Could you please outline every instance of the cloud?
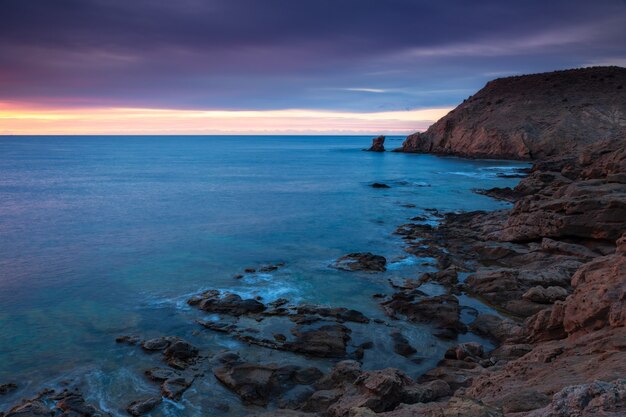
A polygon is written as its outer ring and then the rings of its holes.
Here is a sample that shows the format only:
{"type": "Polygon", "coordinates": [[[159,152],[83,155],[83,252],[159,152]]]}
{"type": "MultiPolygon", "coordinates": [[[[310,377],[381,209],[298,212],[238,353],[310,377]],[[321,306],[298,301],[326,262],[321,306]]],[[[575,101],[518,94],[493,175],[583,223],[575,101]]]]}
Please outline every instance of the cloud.
{"type": "Polygon", "coordinates": [[[108,108],[74,109],[35,108],[15,103],[0,103],[0,134],[32,135],[47,134],[77,135],[97,133],[102,134],[284,134],[395,134],[405,135],[417,130],[423,130],[448,112],[450,108],[419,109],[408,111],[367,112],[339,112],[323,110],[292,109],[282,110],[244,110],[234,111],[212,110],[186,110],[143,108],[108,108]]]}
{"type": "Polygon", "coordinates": [[[532,72],[618,60],[626,56],[626,4],[621,0],[527,0],[511,1],[491,0],[434,2],[426,0],[297,0],[181,0],[174,2],[167,0],[0,0],[0,100],[30,101],[56,106],[156,107],[186,109],[266,109],[303,108],[358,112],[409,108],[450,106],[460,101],[471,90],[482,86],[492,74],[505,71],[532,72]]]}

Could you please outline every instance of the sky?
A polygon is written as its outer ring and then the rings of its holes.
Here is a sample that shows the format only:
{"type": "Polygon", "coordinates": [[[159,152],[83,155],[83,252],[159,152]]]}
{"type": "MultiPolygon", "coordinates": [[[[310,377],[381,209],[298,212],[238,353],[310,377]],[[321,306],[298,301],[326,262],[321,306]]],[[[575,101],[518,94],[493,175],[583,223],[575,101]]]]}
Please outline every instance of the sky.
{"type": "Polygon", "coordinates": [[[491,79],[512,75],[594,65],[626,65],[626,0],[536,0],[515,1],[487,0],[0,0],[0,134],[395,134],[402,135],[424,129],[491,79]]]}

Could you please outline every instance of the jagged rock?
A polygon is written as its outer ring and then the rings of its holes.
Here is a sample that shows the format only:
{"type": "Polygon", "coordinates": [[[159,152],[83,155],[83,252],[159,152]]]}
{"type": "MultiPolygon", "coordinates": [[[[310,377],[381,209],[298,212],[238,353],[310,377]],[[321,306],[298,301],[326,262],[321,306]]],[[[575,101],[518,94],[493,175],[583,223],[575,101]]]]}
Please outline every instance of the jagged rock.
{"type": "Polygon", "coordinates": [[[377,255],[368,252],[366,253],[353,253],[345,255],[337,259],[332,265],[334,268],[349,271],[367,271],[382,272],[386,270],[386,266],[387,260],[383,256],[377,255]]]}
{"type": "Polygon", "coordinates": [[[315,326],[297,325],[292,331],[297,340],[291,342],[284,343],[284,349],[317,357],[345,357],[347,344],[350,339],[351,330],[343,325],[337,323],[319,326],[315,326]]]}
{"type": "Polygon", "coordinates": [[[526,417],[598,417],[602,416],[611,417],[616,417],[626,415],[626,379],[619,379],[612,382],[594,381],[589,383],[573,386],[569,386],[554,394],[551,403],[543,408],[534,411],[526,415],[526,417]]]}
{"type": "Polygon", "coordinates": [[[183,393],[192,385],[193,380],[185,377],[172,377],[174,378],[169,378],[164,381],[161,386],[161,391],[162,395],[166,397],[175,401],[179,401],[182,397],[183,393]]]}
{"type": "Polygon", "coordinates": [[[510,338],[518,337],[522,332],[522,327],[510,319],[502,318],[489,314],[480,314],[469,326],[472,331],[480,335],[485,336],[500,342],[504,341],[510,338]]]}
{"type": "Polygon", "coordinates": [[[575,256],[586,259],[591,259],[599,255],[586,247],[578,244],[569,243],[555,240],[547,238],[543,238],[541,244],[541,248],[546,251],[556,252],[562,254],[575,256]]]}
{"type": "Polygon", "coordinates": [[[588,332],[606,327],[622,327],[626,325],[626,255],[617,251],[615,255],[597,258],[582,266],[572,277],[572,285],[575,289],[572,295],[566,299],[563,317],[563,324],[565,331],[569,334],[582,331],[588,332]]]}
{"type": "Polygon", "coordinates": [[[171,343],[171,338],[167,337],[160,337],[152,339],[146,340],[141,343],[142,348],[148,351],[162,351],[168,347],[171,343]]]}
{"type": "Polygon", "coordinates": [[[360,323],[369,323],[370,320],[362,313],[356,310],[339,307],[326,307],[308,304],[301,304],[295,307],[295,313],[299,315],[314,315],[316,314],[325,317],[332,317],[342,321],[346,321],[360,323]]]}
{"type": "Polygon", "coordinates": [[[351,409],[359,407],[365,407],[375,412],[381,412],[391,410],[401,403],[406,402],[415,402],[418,396],[411,389],[418,386],[414,381],[405,374],[398,370],[389,368],[381,370],[365,372],[356,379],[354,383],[355,391],[351,393],[345,394],[329,407],[328,414],[333,417],[341,417],[349,415],[351,409]]]}
{"type": "Polygon", "coordinates": [[[150,412],[163,401],[160,397],[150,397],[133,401],[127,406],[128,413],[134,416],[139,416],[150,412]]]}
{"type": "Polygon", "coordinates": [[[257,300],[253,299],[244,299],[236,294],[225,294],[222,296],[218,290],[210,290],[188,300],[188,304],[193,305],[197,305],[200,309],[208,312],[226,314],[234,316],[240,316],[248,314],[254,314],[259,313],[265,310],[266,306],[257,300]]]}
{"type": "Polygon", "coordinates": [[[421,403],[409,405],[402,404],[393,411],[375,414],[368,413],[366,409],[353,410],[356,412],[349,417],[451,417],[503,417],[502,412],[497,408],[486,405],[479,401],[471,398],[457,396],[453,396],[449,400],[440,402],[421,403]]]}
{"type": "Polygon", "coordinates": [[[466,327],[460,320],[460,316],[461,308],[457,298],[451,295],[444,295],[429,297],[425,296],[418,290],[394,293],[392,299],[381,303],[387,314],[394,318],[398,314],[405,315],[409,321],[420,323],[430,323],[443,330],[450,330],[454,334],[466,331],[466,327]]]}
{"type": "Polygon", "coordinates": [[[613,381],[626,375],[626,353],[624,349],[626,337],[626,327],[614,328],[606,328],[590,333],[557,340],[543,341],[535,344],[530,352],[503,365],[488,368],[488,372],[475,376],[470,387],[465,390],[465,395],[480,399],[489,405],[498,406],[504,405],[507,397],[525,390],[532,390],[545,395],[551,395],[567,386],[587,383],[593,380],[613,381]]]}
{"type": "Polygon", "coordinates": [[[295,366],[264,365],[249,363],[236,362],[219,367],[214,370],[215,377],[223,384],[238,395],[244,403],[264,406],[268,404],[272,397],[276,397],[288,391],[297,385],[310,385],[321,377],[321,372],[307,368],[302,368],[295,366]]]}
{"type": "Polygon", "coordinates": [[[450,348],[445,354],[445,358],[450,359],[461,360],[465,360],[472,359],[475,361],[484,358],[485,353],[484,348],[480,343],[476,342],[466,342],[450,348]]]}
{"type": "Polygon", "coordinates": [[[51,410],[45,405],[43,401],[39,400],[31,400],[19,405],[14,407],[8,411],[5,415],[5,417],[48,417],[52,416],[51,410]]]}
{"type": "Polygon", "coordinates": [[[370,148],[366,150],[368,151],[375,152],[384,152],[385,150],[384,146],[385,136],[379,136],[373,139],[372,140],[372,144],[370,148]]]}
{"type": "Polygon", "coordinates": [[[567,289],[560,287],[552,286],[548,287],[536,286],[531,288],[522,295],[523,299],[543,304],[552,304],[557,301],[562,301],[567,297],[568,293],[567,289]]]}

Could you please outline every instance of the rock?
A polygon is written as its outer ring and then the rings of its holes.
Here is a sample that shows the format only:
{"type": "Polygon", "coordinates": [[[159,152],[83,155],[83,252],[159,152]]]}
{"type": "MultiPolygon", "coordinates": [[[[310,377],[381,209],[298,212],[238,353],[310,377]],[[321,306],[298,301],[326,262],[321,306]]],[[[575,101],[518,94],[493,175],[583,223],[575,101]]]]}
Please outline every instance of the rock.
{"type": "Polygon", "coordinates": [[[385,150],[384,146],[385,136],[379,136],[373,139],[372,140],[372,146],[366,151],[375,152],[384,152],[385,150]]]}
{"type": "Polygon", "coordinates": [[[409,405],[401,405],[394,410],[389,412],[374,414],[354,414],[349,417],[375,417],[373,416],[382,417],[503,417],[502,412],[497,408],[486,405],[479,401],[471,398],[457,396],[453,396],[449,400],[440,402],[420,403],[409,405]]]}
{"type": "Polygon", "coordinates": [[[372,183],[370,186],[373,188],[383,189],[392,188],[389,185],[382,183],[372,183]]]}
{"type": "Polygon", "coordinates": [[[164,356],[168,359],[175,359],[186,360],[194,358],[198,356],[198,349],[194,346],[187,342],[183,340],[177,340],[170,344],[164,351],[164,356]]]}
{"type": "Polygon", "coordinates": [[[285,343],[284,348],[291,351],[305,354],[317,357],[337,357],[335,358],[345,357],[347,344],[350,339],[351,330],[345,326],[340,324],[326,324],[328,325],[317,326],[297,325],[292,331],[295,337],[295,341],[285,343]]]}
{"type": "Polygon", "coordinates": [[[550,397],[543,393],[532,390],[525,390],[521,387],[519,392],[515,392],[503,398],[502,403],[502,408],[505,413],[514,413],[531,411],[543,407],[549,403],[550,403],[550,397]]]}
{"type": "Polygon", "coordinates": [[[140,339],[138,336],[134,336],[124,335],[123,336],[119,336],[115,338],[116,343],[122,343],[131,345],[135,345],[139,343],[140,339]]]}
{"type": "Polygon", "coordinates": [[[150,351],[162,351],[166,349],[171,343],[171,339],[168,337],[159,337],[152,339],[146,340],[141,343],[141,347],[145,350],[150,351]]]}
{"type": "Polygon", "coordinates": [[[394,351],[400,355],[405,356],[410,356],[418,351],[410,345],[408,339],[399,331],[396,330],[391,332],[390,336],[392,337],[394,351]]]}
{"type": "Polygon", "coordinates": [[[169,378],[164,381],[161,386],[161,392],[163,396],[170,399],[175,401],[179,401],[182,397],[183,393],[192,385],[193,380],[183,377],[172,377],[174,378],[169,378]]]}
{"type": "Polygon", "coordinates": [[[588,383],[564,388],[554,395],[550,404],[540,409],[538,409],[526,415],[526,417],[567,417],[574,416],[579,417],[614,416],[616,417],[626,415],[626,379],[619,379],[612,382],[595,381],[588,383]]]}
{"type": "Polygon", "coordinates": [[[0,384],[0,395],[5,395],[17,389],[18,388],[17,384],[13,383],[7,383],[3,384],[0,384]]]}
{"type": "Polygon", "coordinates": [[[269,403],[272,397],[276,397],[290,390],[297,385],[309,385],[322,375],[319,371],[303,370],[299,367],[293,366],[264,365],[249,363],[236,363],[216,368],[213,373],[219,381],[239,396],[245,404],[265,406],[269,403]]]}
{"type": "Polygon", "coordinates": [[[501,342],[511,338],[519,337],[522,332],[522,327],[509,319],[502,318],[489,314],[480,314],[469,326],[472,331],[480,335],[485,336],[497,341],[501,342]]]}
{"type": "Polygon", "coordinates": [[[367,252],[368,253],[351,253],[338,258],[332,265],[334,268],[347,271],[365,271],[382,272],[386,271],[386,265],[387,261],[385,257],[367,252]]]}
{"type": "Polygon", "coordinates": [[[503,78],[492,81],[422,133],[418,133],[408,136],[399,151],[508,159],[542,159],[554,155],[569,155],[577,153],[586,145],[610,137],[626,137],[624,118],[626,111],[626,95],[615,87],[626,83],[626,69],[615,67],[595,67],[503,78]],[[608,118],[606,114],[622,115],[614,119],[608,118]]]}
{"type": "Polygon", "coordinates": [[[497,187],[489,189],[474,189],[473,191],[478,194],[485,195],[493,198],[499,200],[510,202],[514,202],[522,196],[521,193],[509,187],[499,188],[501,187],[497,187]]]}
{"type": "Polygon", "coordinates": [[[186,369],[189,365],[193,363],[195,358],[197,358],[199,352],[197,348],[189,343],[181,339],[182,340],[173,340],[169,347],[164,350],[164,358],[168,365],[177,369],[186,369]]]}
{"type": "Polygon", "coordinates": [[[297,315],[319,315],[323,317],[331,317],[339,320],[360,323],[369,323],[370,320],[362,313],[356,310],[339,307],[326,307],[308,304],[303,304],[296,306],[295,311],[297,315]]]}
{"type": "Polygon", "coordinates": [[[154,381],[162,382],[168,379],[173,379],[181,376],[180,373],[174,370],[166,368],[153,368],[145,371],[145,375],[150,379],[154,381]]]}
{"type": "Polygon", "coordinates": [[[479,343],[475,342],[466,342],[451,348],[446,352],[445,357],[449,359],[462,360],[472,359],[476,361],[480,359],[483,359],[485,354],[483,346],[479,343]]]}
{"type": "Polygon", "coordinates": [[[234,316],[239,316],[251,314],[256,314],[262,312],[266,309],[265,305],[254,299],[242,299],[238,294],[226,294],[222,296],[218,291],[210,290],[198,296],[194,297],[187,302],[191,305],[197,305],[200,309],[208,312],[226,314],[234,316]]]}
{"type": "Polygon", "coordinates": [[[626,327],[626,255],[617,251],[615,255],[597,258],[580,267],[572,278],[572,285],[575,289],[571,296],[566,299],[563,315],[563,322],[564,330],[569,334],[577,332],[589,332],[607,327],[626,327]]]}
{"type": "Polygon", "coordinates": [[[391,410],[401,403],[407,401],[412,401],[410,389],[418,386],[415,382],[405,374],[396,369],[387,368],[382,370],[365,372],[356,379],[354,383],[356,391],[347,395],[344,395],[328,408],[328,414],[333,417],[348,416],[351,409],[359,407],[365,407],[375,412],[381,412],[391,410]]]}
{"type": "Polygon", "coordinates": [[[578,244],[568,243],[547,238],[543,238],[541,244],[541,248],[546,251],[549,251],[562,254],[576,256],[585,259],[591,259],[599,255],[586,247],[578,244]]]}
{"type": "Polygon", "coordinates": [[[10,409],[4,416],[7,417],[51,417],[52,413],[50,409],[45,405],[43,401],[36,399],[38,400],[27,401],[21,404],[10,409]]]}
{"type": "Polygon", "coordinates": [[[557,301],[562,301],[567,297],[568,293],[567,289],[561,287],[551,286],[546,288],[541,286],[536,286],[531,288],[522,295],[522,298],[531,301],[538,303],[545,304],[552,304],[557,301]]]}
{"type": "Polygon", "coordinates": [[[80,393],[64,393],[54,407],[64,412],[63,415],[72,416],[78,416],[91,417],[97,415],[104,415],[93,406],[87,403],[80,393]]]}
{"type": "Polygon", "coordinates": [[[391,300],[382,302],[381,304],[389,316],[394,317],[398,314],[405,315],[409,321],[420,323],[429,323],[441,329],[448,330],[457,333],[466,331],[466,327],[460,320],[461,308],[457,298],[451,295],[444,295],[429,297],[425,296],[418,290],[395,293],[391,300]]]}
{"type": "Polygon", "coordinates": [[[480,399],[487,404],[496,406],[505,404],[507,397],[525,391],[531,390],[549,396],[567,386],[584,384],[594,380],[612,381],[626,375],[626,353],[624,349],[626,337],[626,327],[609,328],[562,339],[536,342],[530,352],[505,364],[488,368],[488,371],[474,377],[471,386],[466,389],[465,395],[480,399]]]}
{"type": "Polygon", "coordinates": [[[127,407],[128,413],[134,416],[139,416],[148,413],[161,403],[162,399],[159,397],[151,397],[132,401],[127,407]]]}

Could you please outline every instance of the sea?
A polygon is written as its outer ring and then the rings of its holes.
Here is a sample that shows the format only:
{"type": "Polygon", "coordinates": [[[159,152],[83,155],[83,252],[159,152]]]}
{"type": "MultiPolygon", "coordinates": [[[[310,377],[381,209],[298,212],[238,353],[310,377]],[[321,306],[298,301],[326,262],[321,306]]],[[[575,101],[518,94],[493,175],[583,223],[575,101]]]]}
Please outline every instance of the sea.
{"type": "MultiPolygon", "coordinates": [[[[208,355],[224,350],[235,350],[251,362],[304,364],[328,370],[337,360],[307,358],[258,346],[249,346],[225,334],[212,332],[196,324],[197,319],[222,320],[187,306],[188,297],[211,288],[269,302],[283,297],[294,303],[311,303],[351,308],[388,322],[374,294],[392,294],[394,283],[437,269],[433,259],[410,256],[395,228],[419,215],[436,225],[432,208],[441,212],[502,209],[510,205],[473,192],[473,188],[512,187],[520,180],[507,175],[528,164],[495,160],[473,160],[417,154],[362,152],[371,142],[372,136],[0,136],[0,383],[16,382],[18,389],[0,397],[0,412],[44,389],[78,384],[88,400],[114,415],[127,415],[124,409],[130,400],[159,393],[159,387],[145,378],[144,370],[162,365],[158,356],[144,354],[140,348],[114,342],[118,335],[136,335],[142,338],[170,335],[184,337],[208,355]],[[351,252],[371,252],[388,258],[388,272],[376,273],[340,271],[329,267],[336,258],[351,252]],[[243,274],[244,269],[281,262],[286,265],[272,272],[243,274]],[[384,183],[390,188],[372,188],[371,183],[384,183]]],[[[431,327],[398,321],[391,324],[353,324],[353,341],[372,340],[375,348],[366,351],[362,366],[368,370],[395,366],[415,377],[434,365],[453,342],[434,338],[431,327]],[[418,351],[415,358],[406,358],[393,352],[389,332],[398,327],[418,351]]],[[[252,408],[244,406],[236,395],[218,383],[207,368],[207,376],[196,381],[179,402],[167,401],[150,414],[156,416],[246,415],[252,408]]],[[[461,302],[471,310],[496,313],[471,297],[461,296],[461,302]]],[[[385,145],[389,150],[401,146],[402,137],[388,137],[385,145]]],[[[444,291],[433,284],[424,288],[432,295],[444,291]]],[[[480,340],[469,332],[459,340],[480,340]]]]}

